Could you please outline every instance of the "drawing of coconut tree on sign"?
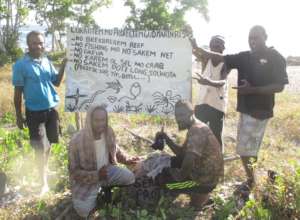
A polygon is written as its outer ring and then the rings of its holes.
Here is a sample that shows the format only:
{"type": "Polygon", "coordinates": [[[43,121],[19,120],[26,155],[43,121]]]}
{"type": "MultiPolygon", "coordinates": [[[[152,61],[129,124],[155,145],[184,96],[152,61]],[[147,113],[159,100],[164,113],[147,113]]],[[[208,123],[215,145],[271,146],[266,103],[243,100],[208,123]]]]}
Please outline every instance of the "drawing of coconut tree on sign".
{"type": "Polygon", "coordinates": [[[152,94],[153,99],[154,103],[160,110],[160,111],[166,115],[167,115],[174,112],[176,102],[181,99],[181,96],[177,94],[173,96],[173,92],[171,90],[167,90],[164,94],[158,91],[152,94]]]}
{"type": "Polygon", "coordinates": [[[72,95],[66,95],[66,97],[64,98],[69,99],[73,99],[75,103],[73,104],[75,105],[68,104],[66,108],[70,111],[72,112],[76,110],[77,110],[79,101],[80,97],[81,98],[87,97],[89,95],[81,94],[79,88],[77,88],[76,91],[76,93],[72,95]]]}
{"type": "Polygon", "coordinates": [[[154,105],[146,105],[145,110],[150,114],[154,113],[157,109],[158,108],[154,105]]]}

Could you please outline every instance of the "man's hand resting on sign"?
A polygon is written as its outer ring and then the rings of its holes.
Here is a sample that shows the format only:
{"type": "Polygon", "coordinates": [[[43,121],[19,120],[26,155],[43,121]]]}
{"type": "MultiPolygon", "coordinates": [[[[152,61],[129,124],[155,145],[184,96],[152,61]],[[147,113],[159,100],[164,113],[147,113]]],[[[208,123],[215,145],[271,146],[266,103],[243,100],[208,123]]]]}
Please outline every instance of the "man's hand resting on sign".
{"type": "Polygon", "coordinates": [[[236,89],[237,89],[240,94],[244,95],[251,94],[255,93],[255,87],[252,87],[250,83],[246,80],[245,79],[240,81],[243,83],[239,86],[233,87],[231,88],[236,89]]]}

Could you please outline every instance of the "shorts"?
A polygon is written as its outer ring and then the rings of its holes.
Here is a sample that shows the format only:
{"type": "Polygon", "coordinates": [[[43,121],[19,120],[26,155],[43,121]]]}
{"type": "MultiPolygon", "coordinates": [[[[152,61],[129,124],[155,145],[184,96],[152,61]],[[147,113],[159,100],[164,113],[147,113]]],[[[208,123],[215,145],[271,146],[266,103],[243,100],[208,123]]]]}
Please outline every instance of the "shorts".
{"type": "Polygon", "coordinates": [[[169,168],[167,167],[163,169],[158,178],[162,178],[165,183],[165,188],[169,190],[180,192],[193,193],[208,193],[212,191],[216,186],[216,184],[211,184],[207,185],[201,184],[197,182],[192,180],[180,181],[176,181],[173,177],[169,172],[169,169],[181,169],[183,158],[182,158],[178,156],[173,156],[169,159],[171,159],[171,167],[169,168]]]}
{"type": "Polygon", "coordinates": [[[54,143],[58,143],[59,137],[59,120],[58,113],[54,108],[50,108],[50,109],[39,111],[31,111],[27,109],[26,110],[26,122],[29,129],[30,140],[33,141],[38,141],[42,140],[46,132],[46,134],[47,138],[50,144],[54,143]]]}
{"type": "Polygon", "coordinates": [[[241,113],[240,116],[238,127],[237,136],[237,154],[241,156],[250,157],[257,157],[258,152],[260,148],[266,127],[267,123],[269,119],[266,119],[262,120],[254,118],[246,114],[241,113]]]}

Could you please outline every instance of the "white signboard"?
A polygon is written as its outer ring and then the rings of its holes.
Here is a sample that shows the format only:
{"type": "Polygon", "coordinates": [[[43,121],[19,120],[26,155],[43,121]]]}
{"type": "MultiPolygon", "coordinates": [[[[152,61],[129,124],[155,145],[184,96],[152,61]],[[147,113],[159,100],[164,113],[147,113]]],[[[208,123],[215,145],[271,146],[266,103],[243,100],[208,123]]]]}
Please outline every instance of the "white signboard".
{"type": "Polygon", "coordinates": [[[109,112],[140,113],[144,113],[156,115],[168,115],[174,113],[174,105],[180,99],[191,100],[191,84],[192,50],[190,44],[187,38],[180,32],[158,31],[141,31],[118,29],[100,29],[70,28],[68,32],[68,49],[67,54],[69,61],[66,69],[67,73],[66,87],[65,108],[66,111],[86,111],[92,103],[105,104],[109,112]]]}

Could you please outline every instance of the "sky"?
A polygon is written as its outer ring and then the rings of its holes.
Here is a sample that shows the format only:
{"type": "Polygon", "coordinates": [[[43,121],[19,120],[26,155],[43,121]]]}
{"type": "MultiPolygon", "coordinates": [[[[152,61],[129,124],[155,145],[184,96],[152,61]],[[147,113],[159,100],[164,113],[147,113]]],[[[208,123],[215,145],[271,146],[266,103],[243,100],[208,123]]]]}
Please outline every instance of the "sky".
{"type": "MultiPolygon", "coordinates": [[[[293,55],[294,56],[300,56],[300,24],[300,1],[298,0],[212,0],[208,0],[208,7],[210,20],[207,23],[200,14],[195,11],[188,12],[185,17],[186,21],[192,26],[198,45],[207,45],[212,35],[218,34],[225,37],[226,45],[225,53],[235,53],[249,49],[248,42],[248,32],[251,27],[258,24],[264,26],[268,35],[267,45],[272,46],[285,56],[293,55]]],[[[123,6],[123,1],[113,0],[113,4],[108,8],[104,8],[95,14],[96,21],[101,27],[106,28],[122,27],[126,18],[129,14],[129,8],[123,6]]]]}

